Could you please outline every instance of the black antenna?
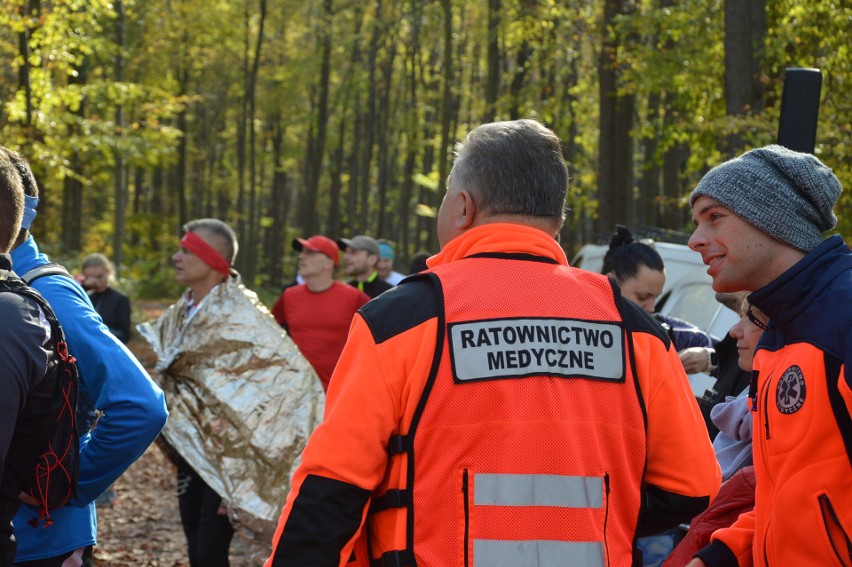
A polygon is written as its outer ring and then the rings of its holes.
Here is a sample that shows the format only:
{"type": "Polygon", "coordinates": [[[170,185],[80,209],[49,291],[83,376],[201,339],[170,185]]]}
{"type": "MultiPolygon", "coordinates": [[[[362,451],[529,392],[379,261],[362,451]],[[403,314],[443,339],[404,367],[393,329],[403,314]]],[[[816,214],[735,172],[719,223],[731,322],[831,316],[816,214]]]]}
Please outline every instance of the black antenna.
{"type": "Polygon", "coordinates": [[[785,77],[779,121],[778,144],[792,150],[805,153],[813,153],[815,148],[817,126],[820,102],[822,75],[820,69],[808,68],[787,68],[785,77]]]}

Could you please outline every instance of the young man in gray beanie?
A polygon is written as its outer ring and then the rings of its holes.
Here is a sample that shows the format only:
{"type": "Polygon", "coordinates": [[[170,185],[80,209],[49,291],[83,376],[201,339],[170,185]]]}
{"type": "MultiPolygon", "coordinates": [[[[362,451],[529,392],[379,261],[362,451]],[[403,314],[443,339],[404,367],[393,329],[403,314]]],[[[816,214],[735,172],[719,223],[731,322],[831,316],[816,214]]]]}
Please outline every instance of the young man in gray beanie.
{"type": "Polygon", "coordinates": [[[757,483],[755,511],[742,515],[733,526],[715,531],[711,544],[699,551],[688,567],[742,565],[850,565],[852,561],[852,378],[852,253],[839,235],[822,240],[822,233],[834,228],[837,219],[832,211],[842,189],[835,175],[815,157],[774,145],[752,150],[711,170],[700,182],[690,197],[696,229],[688,245],[701,254],[717,292],[751,291],[747,301],[770,316],[754,356],[754,370],[749,403],[754,416],[754,460],[757,483]]]}

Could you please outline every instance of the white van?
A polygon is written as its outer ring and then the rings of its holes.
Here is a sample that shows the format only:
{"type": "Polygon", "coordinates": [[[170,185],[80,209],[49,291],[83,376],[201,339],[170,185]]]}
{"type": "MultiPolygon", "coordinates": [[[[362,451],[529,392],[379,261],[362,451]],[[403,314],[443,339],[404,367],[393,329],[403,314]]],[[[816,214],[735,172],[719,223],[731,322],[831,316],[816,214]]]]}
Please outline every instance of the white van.
{"type": "MultiPolygon", "coordinates": [[[[686,245],[656,242],[654,246],[663,260],[666,272],[666,282],[656,307],[660,313],[688,321],[717,338],[722,339],[739,319],[739,315],[716,301],[711,278],[706,272],[707,267],[703,264],[700,254],[691,250],[686,245]]],[[[604,256],[608,249],[608,245],[584,245],[571,261],[571,265],[583,269],[600,273],[602,268],[604,256]]],[[[691,387],[696,396],[701,397],[706,389],[715,383],[715,379],[703,373],[689,375],[691,387]]]]}

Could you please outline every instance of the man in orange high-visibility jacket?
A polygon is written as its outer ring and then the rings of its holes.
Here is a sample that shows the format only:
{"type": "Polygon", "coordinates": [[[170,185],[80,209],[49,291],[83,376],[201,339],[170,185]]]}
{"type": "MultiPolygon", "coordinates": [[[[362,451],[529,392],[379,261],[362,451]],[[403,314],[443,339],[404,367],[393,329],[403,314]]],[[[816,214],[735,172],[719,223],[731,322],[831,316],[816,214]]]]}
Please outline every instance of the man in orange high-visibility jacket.
{"type": "Polygon", "coordinates": [[[764,566],[769,565],[852,565],[852,312],[852,252],[839,234],[823,240],[822,234],[835,226],[837,219],[832,210],[841,193],[840,183],[832,171],[813,156],[776,146],[754,149],[709,171],[695,188],[690,199],[696,229],[688,245],[701,254],[716,291],[752,291],[747,300],[770,318],[755,350],[749,405],[753,414],[753,443],[756,484],[754,511],[742,514],[731,527],[714,531],[710,544],[698,552],[690,567],[764,566]]]}
{"type": "Polygon", "coordinates": [[[568,176],[557,136],[534,120],[486,124],[473,130],[459,147],[438,218],[440,253],[429,260],[430,271],[410,278],[363,307],[356,316],[329,388],[325,417],[306,447],[278,526],[267,566],[409,565],[428,566],[548,565],[621,566],[634,564],[636,538],[685,521],[704,509],[719,489],[720,473],[700,414],[677,355],[661,326],[631,302],[604,276],[570,268],[555,237],[563,222],[568,176]]]}

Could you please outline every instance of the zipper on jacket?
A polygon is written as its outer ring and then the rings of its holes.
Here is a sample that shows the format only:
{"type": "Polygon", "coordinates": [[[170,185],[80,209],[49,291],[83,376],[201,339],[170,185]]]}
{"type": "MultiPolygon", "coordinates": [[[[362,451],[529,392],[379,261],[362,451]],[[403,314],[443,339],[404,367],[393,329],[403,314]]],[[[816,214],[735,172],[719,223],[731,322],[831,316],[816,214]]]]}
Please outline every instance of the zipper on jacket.
{"type": "Polygon", "coordinates": [[[852,558],[852,542],[841,524],[832,504],[827,494],[820,494],[818,498],[822,517],[827,536],[837,559],[843,567],[848,567],[852,558]],[[844,550],[846,554],[845,559],[843,554],[844,550]]]}
{"type": "Polygon", "coordinates": [[[769,415],[769,396],[771,388],[771,382],[772,376],[770,376],[766,384],[764,395],[764,409],[763,407],[764,415],[765,433],[765,437],[767,440],[771,438],[770,432],[769,415]]]}
{"type": "Polygon", "coordinates": [[[768,543],[769,532],[771,525],[771,519],[770,522],[767,524],[763,539],[763,545],[764,565],[767,567],[770,565],[769,558],[768,549],[767,551],[768,543]]]}
{"type": "Polygon", "coordinates": [[[464,516],[464,540],[463,561],[464,567],[469,567],[469,505],[469,473],[468,469],[464,469],[462,479],[462,488],[464,516]]]}
{"type": "Polygon", "coordinates": [[[610,559],[608,547],[608,539],[607,532],[609,508],[610,484],[610,477],[607,471],[604,475],[605,497],[605,513],[603,531],[603,539],[605,550],[606,560],[606,564],[610,566],[610,559]]]}

